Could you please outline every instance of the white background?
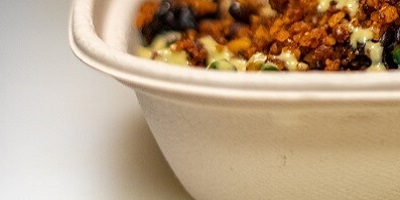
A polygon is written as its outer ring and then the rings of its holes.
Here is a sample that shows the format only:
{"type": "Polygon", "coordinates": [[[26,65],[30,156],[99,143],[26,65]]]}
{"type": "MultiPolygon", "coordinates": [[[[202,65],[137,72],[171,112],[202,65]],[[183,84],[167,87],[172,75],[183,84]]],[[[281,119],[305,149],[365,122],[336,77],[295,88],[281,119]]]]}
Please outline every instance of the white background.
{"type": "Polygon", "coordinates": [[[67,32],[68,13],[71,2],[67,0],[0,0],[0,152],[0,199],[190,199],[172,173],[157,146],[144,119],[133,91],[109,77],[86,66],[74,57],[68,45],[67,32]]]}

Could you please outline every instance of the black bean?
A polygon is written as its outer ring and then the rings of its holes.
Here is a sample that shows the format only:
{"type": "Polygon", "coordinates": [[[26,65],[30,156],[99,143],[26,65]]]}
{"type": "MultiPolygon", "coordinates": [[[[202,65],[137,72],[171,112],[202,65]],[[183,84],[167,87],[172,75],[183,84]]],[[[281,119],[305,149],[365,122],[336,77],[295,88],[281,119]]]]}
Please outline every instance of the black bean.
{"type": "Polygon", "coordinates": [[[144,27],[141,31],[146,44],[146,45],[150,44],[155,37],[156,36],[160,33],[160,27],[162,27],[163,26],[160,21],[156,20],[153,20],[151,23],[144,27]]]}
{"type": "Polygon", "coordinates": [[[159,9],[155,16],[157,17],[161,17],[165,15],[168,11],[169,13],[171,9],[171,3],[167,1],[162,1],[160,4],[159,9]]]}
{"type": "Polygon", "coordinates": [[[142,29],[142,33],[147,43],[151,43],[155,36],[162,32],[174,30],[175,31],[182,31],[188,29],[194,29],[196,25],[196,20],[194,15],[192,11],[188,6],[170,2],[170,0],[165,0],[161,2],[159,9],[155,15],[151,23],[150,23],[142,29]]]}
{"type": "Polygon", "coordinates": [[[348,69],[353,70],[366,70],[372,63],[371,59],[366,55],[359,55],[349,63],[348,68],[348,69]]]}
{"type": "Polygon", "coordinates": [[[195,17],[193,13],[189,8],[185,6],[186,7],[182,7],[182,8],[180,11],[179,16],[178,18],[180,27],[178,28],[183,30],[186,29],[194,29],[196,26],[196,22],[195,17]]]}
{"type": "Polygon", "coordinates": [[[398,26],[394,24],[392,24],[386,31],[381,38],[380,41],[382,44],[384,49],[383,52],[382,59],[384,64],[387,69],[396,69],[400,67],[394,62],[394,58],[393,57],[392,52],[396,46],[400,43],[400,31],[398,26]]]}
{"type": "Polygon", "coordinates": [[[229,12],[234,19],[241,22],[245,22],[245,23],[249,22],[250,12],[245,9],[240,3],[235,1],[235,2],[232,3],[229,8],[229,12]]]}

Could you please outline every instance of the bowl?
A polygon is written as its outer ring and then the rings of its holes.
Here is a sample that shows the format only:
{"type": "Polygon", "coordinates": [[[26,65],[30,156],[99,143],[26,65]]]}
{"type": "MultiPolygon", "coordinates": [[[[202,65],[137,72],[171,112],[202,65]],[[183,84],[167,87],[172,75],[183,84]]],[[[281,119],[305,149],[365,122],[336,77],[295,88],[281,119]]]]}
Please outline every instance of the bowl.
{"type": "Polygon", "coordinates": [[[187,191],[196,199],[374,199],[400,199],[400,74],[396,71],[380,73],[347,72],[327,73],[244,73],[209,71],[166,64],[140,58],[134,55],[135,49],[140,43],[140,35],[132,26],[132,20],[137,12],[141,0],[75,0],[72,5],[69,31],[70,45],[76,56],[89,66],[113,77],[135,91],[149,126],[160,148],[173,171],[187,191]]]}

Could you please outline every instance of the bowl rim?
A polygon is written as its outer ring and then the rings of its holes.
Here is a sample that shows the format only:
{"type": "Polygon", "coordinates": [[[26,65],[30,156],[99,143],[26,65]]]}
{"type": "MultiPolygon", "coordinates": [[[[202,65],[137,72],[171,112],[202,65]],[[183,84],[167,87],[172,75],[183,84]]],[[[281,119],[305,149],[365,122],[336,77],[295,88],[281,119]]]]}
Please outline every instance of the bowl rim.
{"type": "Polygon", "coordinates": [[[373,73],[369,72],[288,72],[266,73],[251,73],[208,71],[203,69],[182,67],[141,58],[131,54],[112,48],[96,34],[94,23],[94,9],[96,0],[74,0],[71,8],[68,34],[70,47],[75,55],[83,62],[92,67],[131,85],[136,88],[149,89],[155,91],[166,91],[170,94],[180,94],[220,98],[253,99],[320,100],[400,100],[400,74],[397,70],[389,72],[373,73]]]}

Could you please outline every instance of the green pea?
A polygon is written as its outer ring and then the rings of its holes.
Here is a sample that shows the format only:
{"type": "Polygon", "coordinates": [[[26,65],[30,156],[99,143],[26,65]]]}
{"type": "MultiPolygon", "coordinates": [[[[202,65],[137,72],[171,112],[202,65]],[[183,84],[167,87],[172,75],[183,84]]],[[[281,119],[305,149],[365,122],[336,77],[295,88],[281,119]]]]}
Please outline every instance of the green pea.
{"type": "Polygon", "coordinates": [[[280,70],[277,65],[269,63],[264,63],[266,64],[262,64],[261,67],[261,71],[280,71],[280,70]]]}
{"type": "Polygon", "coordinates": [[[398,45],[392,52],[393,60],[396,64],[400,65],[400,45],[398,45]]]}
{"type": "Polygon", "coordinates": [[[232,63],[225,59],[220,59],[222,60],[218,60],[211,63],[207,68],[208,70],[211,69],[225,71],[236,71],[236,68],[232,63]]]}

